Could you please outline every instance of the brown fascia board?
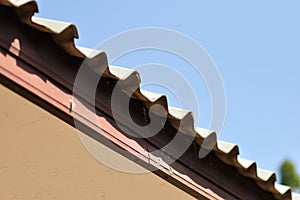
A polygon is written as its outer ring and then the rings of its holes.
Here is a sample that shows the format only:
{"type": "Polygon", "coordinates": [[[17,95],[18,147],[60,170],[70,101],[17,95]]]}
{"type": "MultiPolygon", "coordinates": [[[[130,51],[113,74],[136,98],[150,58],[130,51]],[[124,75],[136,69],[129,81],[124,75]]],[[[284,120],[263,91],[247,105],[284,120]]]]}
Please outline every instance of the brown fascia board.
{"type": "MultiPolygon", "coordinates": [[[[151,97],[142,94],[140,90],[135,91],[130,104],[135,111],[133,118],[140,123],[146,124],[149,116],[145,114],[148,108],[155,103],[159,103],[169,111],[167,121],[163,131],[154,137],[144,140],[135,141],[136,147],[144,150],[136,154],[132,153],[129,148],[134,139],[127,136],[118,129],[111,114],[110,103],[111,92],[119,78],[117,74],[112,73],[117,69],[108,66],[105,53],[100,53],[89,60],[94,67],[91,71],[103,70],[104,74],[99,83],[101,91],[96,94],[96,105],[100,115],[108,120],[118,133],[123,135],[121,144],[125,144],[126,150],[136,157],[142,160],[143,156],[147,155],[147,164],[152,159],[149,152],[145,153],[145,143],[148,149],[154,149],[161,148],[172,139],[177,131],[177,124],[183,121],[189,124],[189,130],[184,130],[180,133],[183,138],[192,133],[196,135],[196,139],[193,144],[182,157],[171,166],[173,171],[179,174],[181,178],[185,177],[199,188],[208,188],[223,197],[230,199],[291,199],[291,192],[289,188],[275,184],[276,174],[257,169],[256,163],[238,157],[238,147],[233,144],[219,141],[215,144],[212,152],[205,158],[200,160],[197,153],[204,138],[201,134],[195,131],[193,125],[193,119],[188,111],[184,116],[176,116],[167,106],[167,100],[165,96],[157,96],[155,100],[150,101],[151,97]]],[[[77,71],[86,55],[74,45],[73,39],[78,37],[75,25],[60,22],[50,21],[46,19],[31,18],[33,14],[38,10],[35,1],[24,2],[17,5],[13,2],[0,0],[0,4],[5,5],[1,7],[0,25],[6,29],[0,28],[0,43],[2,50],[3,60],[15,60],[15,68],[4,66],[1,62],[1,82],[5,82],[9,86],[13,85],[22,88],[21,91],[29,91],[30,95],[24,95],[28,98],[34,96],[43,100],[41,105],[51,105],[50,112],[62,113],[70,118],[81,118],[72,112],[67,112],[69,104],[68,100],[72,98],[72,90],[77,71]],[[58,90],[51,98],[46,90],[50,83],[52,91],[58,90]],[[14,45],[13,40],[18,39],[20,47],[14,45]],[[44,93],[40,93],[44,82],[44,93]]],[[[133,71],[125,80],[124,88],[137,88],[140,81],[137,73],[133,71]]],[[[185,188],[190,188],[189,192],[195,196],[202,193],[186,183],[175,180],[175,182],[185,188]]],[[[82,118],[81,123],[89,130],[93,130],[92,125],[82,118]]],[[[173,180],[174,174],[170,175],[167,168],[165,176],[173,180]]],[[[80,96],[81,100],[85,101],[89,96],[80,96]]],[[[215,138],[215,134],[211,133],[208,137],[215,138]]],[[[119,68],[118,74],[126,69],[119,68]]],[[[67,120],[71,125],[73,120],[67,120]]],[[[159,172],[164,172],[161,168],[159,172]]]]}

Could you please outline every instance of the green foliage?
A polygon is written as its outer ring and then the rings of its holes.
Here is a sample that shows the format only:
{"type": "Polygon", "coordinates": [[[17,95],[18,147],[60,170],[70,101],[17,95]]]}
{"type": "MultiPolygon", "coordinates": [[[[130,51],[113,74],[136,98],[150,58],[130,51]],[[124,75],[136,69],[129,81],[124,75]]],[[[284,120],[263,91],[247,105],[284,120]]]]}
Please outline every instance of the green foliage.
{"type": "Polygon", "coordinates": [[[290,160],[286,160],[281,164],[280,168],[281,180],[281,184],[287,185],[293,188],[294,189],[300,188],[300,177],[297,173],[295,169],[294,165],[290,160]]]}

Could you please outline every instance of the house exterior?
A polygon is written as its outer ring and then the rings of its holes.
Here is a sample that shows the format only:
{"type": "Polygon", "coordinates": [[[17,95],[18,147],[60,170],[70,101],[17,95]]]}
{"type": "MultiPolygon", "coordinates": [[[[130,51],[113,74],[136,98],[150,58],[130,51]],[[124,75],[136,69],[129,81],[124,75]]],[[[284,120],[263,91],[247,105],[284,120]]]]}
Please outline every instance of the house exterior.
{"type": "Polygon", "coordinates": [[[193,197],[157,176],[157,175],[149,173],[145,174],[133,174],[123,173],[105,166],[92,157],[86,150],[79,138],[75,129],[58,118],[17,94],[13,91],[1,85],[0,88],[0,96],[1,108],[1,128],[0,141],[1,139],[0,152],[1,161],[0,168],[0,199],[113,199],[136,199],[143,196],[143,199],[194,199],[193,197]]]}
{"type": "MultiPolygon", "coordinates": [[[[91,56],[89,49],[78,47],[74,44],[74,38],[78,38],[76,26],[72,24],[34,17],[38,9],[37,2],[28,0],[0,0],[0,53],[1,139],[0,144],[1,156],[5,160],[0,168],[0,199],[83,199],[116,199],[120,198],[143,199],[251,199],[299,199],[298,195],[292,193],[290,188],[276,183],[276,174],[257,168],[256,163],[239,157],[239,149],[237,145],[217,140],[215,132],[206,134],[199,129],[194,128],[192,113],[168,107],[166,96],[142,92],[139,87],[140,80],[137,72],[124,68],[109,66],[105,52],[99,52],[91,56]],[[119,129],[111,107],[112,92],[117,82],[121,82],[120,89],[124,98],[130,93],[129,111],[134,121],[145,126],[149,123],[149,110],[152,105],[158,104],[168,110],[167,119],[162,130],[157,135],[147,138],[132,138],[129,133],[142,135],[145,133],[128,128],[128,132],[119,129]],[[148,169],[156,169],[152,172],[142,175],[123,173],[112,169],[99,163],[83,148],[75,129],[77,123],[81,134],[106,147],[110,153],[129,163],[148,169]],[[102,73],[95,96],[95,108],[97,112],[97,120],[101,122],[99,127],[83,114],[76,111],[75,106],[89,108],[92,97],[87,94],[73,94],[74,83],[78,70],[84,61],[89,62],[91,74],[102,73]],[[183,140],[194,136],[192,144],[181,157],[169,165],[165,162],[171,155],[167,152],[160,155],[151,153],[162,148],[172,140],[177,133],[183,140]],[[209,141],[213,150],[204,158],[199,159],[198,154],[204,140],[209,141]],[[73,104],[73,99],[77,100],[77,105],[73,104]],[[179,123],[183,127],[179,131],[179,123]]],[[[126,118],[122,123],[126,126],[126,118]]]]}

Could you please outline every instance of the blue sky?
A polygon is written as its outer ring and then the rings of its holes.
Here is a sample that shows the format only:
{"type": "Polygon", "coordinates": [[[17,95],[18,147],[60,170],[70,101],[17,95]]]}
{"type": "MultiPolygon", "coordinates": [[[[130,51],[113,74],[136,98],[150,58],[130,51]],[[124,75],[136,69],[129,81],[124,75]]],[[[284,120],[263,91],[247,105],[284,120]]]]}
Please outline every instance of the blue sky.
{"type": "MultiPolygon", "coordinates": [[[[56,0],[38,0],[40,12],[38,16],[75,23],[78,28],[80,37],[76,44],[82,46],[92,48],[111,36],[130,29],[148,27],[160,27],[176,30],[192,38],[204,47],[215,63],[222,77],[226,91],[227,101],[227,112],[225,124],[223,131],[220,135],[220,139],[239,144],[241,157],[256,161],[259,167],[274,171],[277,171],[282,160],[287,157],[293,160],[300,173],[300,132],[298,126],[300,122],[300,23],[300,2],[296,0],[278,1],[260,1],[256,0],[247,2],[235,1],[175,1],[156,1],[118,1],[114,0],[110,1],[88,0],[84,1],[56,0]]],[[[185,73],[188,64],[168,53],[150,51],[134,52],[119,59],[115,64],[125,67],[133,68],[140,64],[152,62],[157,62],[167,64],[180,72],[185,73]]],[[[196,91],[197,98],[200,99],[200,125],[206,126],[209,122],[210,112],[209,95],[202,80],[195,78],[187,73],[184,75],[189,78],[196,91]]],[[[167,92],[173,106],[178,104],[172,95],[167,92]]],[[[157,88],[158,93],[163,91],[157,88]]]]}

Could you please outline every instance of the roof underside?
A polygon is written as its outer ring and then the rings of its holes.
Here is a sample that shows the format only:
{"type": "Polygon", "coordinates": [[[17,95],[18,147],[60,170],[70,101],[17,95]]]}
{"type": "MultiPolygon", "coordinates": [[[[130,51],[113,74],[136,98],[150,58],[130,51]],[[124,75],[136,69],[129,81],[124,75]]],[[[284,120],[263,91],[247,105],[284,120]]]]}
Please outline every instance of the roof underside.
{"type": "MultiPolygon", "coordinates": [[[[254,161],[247,160],[239,157],[239,147],[235,144],[217,140],[215,132],[194,127],[194,121],[192,112],[170,107],[169,108],[166,96],[145,91],[141,91],[139,86],[140,80],[138,73],[132,70],[124,68],[112,66],[108,66],[108,62],[104,52],[95,52],[90,49],[78,47],[74,44],[74,38],[78,38],[77,30],[75,25],[68,23],[39,18],[33,16],[38,10],[37,4],[35,1],[25,0],[0,0],[0,4],[5,6],[12,7],[20,20],[29,27],[41,32],[49,34],[52,36],[54,42],[62,49],[74,58],[89,58],[90,61],[98,64],[93,70],[96,72],[104,71],[104,76],[114,80],[124,82],[123,87],[124,85],[123,91],[130,91],[134,88],[139,88],[133,91],[132,98],[136,100],[145,107],[148,108],[155,104],[160,104],[168,111],[167,118],[168,123],[175,129],[179,129],[179,124],[181,124],[181,130],[179,131],[188,136],[195,136],[194,144],[200,148],[204,140],[211,141],[208,143],[212,145],[214,154],[219,160],[228,165],[234,167],[239,174],[252,180],[262,189],[273,194],[274,198],[279,199],[292,199],[292,193],[289,187],[281,185],[275,183],[276,179],[275,173],[260,169],[259,169],[254,161]]],[[[293,193],[293,199],[297,199],[297,195],[293,193]]]]}

